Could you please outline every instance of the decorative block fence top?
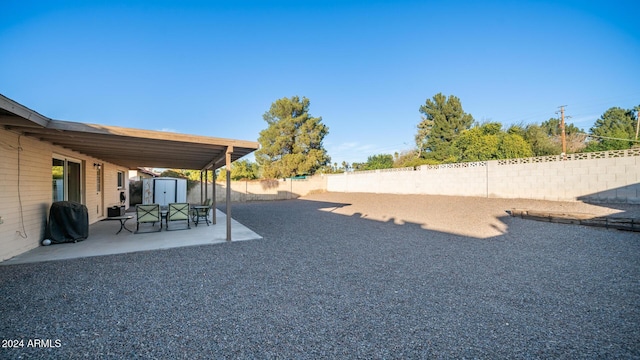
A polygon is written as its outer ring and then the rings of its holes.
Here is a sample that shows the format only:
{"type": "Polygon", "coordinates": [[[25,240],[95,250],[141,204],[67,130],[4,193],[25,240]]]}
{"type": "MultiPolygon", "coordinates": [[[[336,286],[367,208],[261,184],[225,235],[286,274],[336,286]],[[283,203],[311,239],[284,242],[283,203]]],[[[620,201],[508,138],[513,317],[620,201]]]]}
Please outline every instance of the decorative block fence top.
{"type": "MultiPolygon", "coordinates": [[[[538,163],[553,162],[568,161],[593,159],[616,158],[640,156],[640,148],[632,148],[632,149],[582,153],[568,154],[564,156],[560,155],[541,156],[537,157],[507,159],[497,160],[497,165],[527,164],[530,163],[538,163]]],[[[482,167],[487,165],[487,161],[481,161],[479,162],[453,163],[449,164],[431,165],[423,165],[418,168],[421,170],[427,170],[451,168],[459,168],[482,167]]]]}

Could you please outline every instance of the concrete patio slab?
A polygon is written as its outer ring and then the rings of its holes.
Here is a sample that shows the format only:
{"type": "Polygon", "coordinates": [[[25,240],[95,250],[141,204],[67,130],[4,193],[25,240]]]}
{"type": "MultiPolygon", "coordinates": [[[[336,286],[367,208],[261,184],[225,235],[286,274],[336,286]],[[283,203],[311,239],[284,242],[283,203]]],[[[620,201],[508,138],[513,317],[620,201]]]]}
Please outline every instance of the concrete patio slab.
{"type": "MultiPolygon", "coordinates": [[[[217,209],[217,224],[208,226],[202,222],[196,227],[192,222],[191,229],[168,231],[163,227],[161,232],[140,233],[136,234],[126,231],[122,231],[116,235],[120,227],[119,221],[100,221],[89,226],[89,236],[86,240],[75,243],[69,243],[41,246],[7,260],[0,262],[0,265],[7,265],[69,259],[165,249],[189,246],[226,243],[226,215],[217,209]]],[[[262,237],[238,222],[232,219],[232,242],[263,239],[262,237]]],[[[136,226],[135,219],[131,219],[126,224],[127,229],[134,231],[136,226]]],[[[181,223],[169,225],[177,229],[186,226],[181,223]]]]}

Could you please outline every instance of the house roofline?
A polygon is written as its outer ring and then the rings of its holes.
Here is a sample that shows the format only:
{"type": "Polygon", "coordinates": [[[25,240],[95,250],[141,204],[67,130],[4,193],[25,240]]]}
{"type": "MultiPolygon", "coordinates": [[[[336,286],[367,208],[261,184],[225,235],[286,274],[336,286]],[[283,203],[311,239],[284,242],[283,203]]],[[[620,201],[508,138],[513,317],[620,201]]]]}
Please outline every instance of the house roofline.
{"type": "Polygon", "coordinates": [[[37,112],[22,105],[12,100],[1,94],[0,95],[0,108],[12,113],[41,127],[47,127],[51,119],[38,113],[37,112]]]}

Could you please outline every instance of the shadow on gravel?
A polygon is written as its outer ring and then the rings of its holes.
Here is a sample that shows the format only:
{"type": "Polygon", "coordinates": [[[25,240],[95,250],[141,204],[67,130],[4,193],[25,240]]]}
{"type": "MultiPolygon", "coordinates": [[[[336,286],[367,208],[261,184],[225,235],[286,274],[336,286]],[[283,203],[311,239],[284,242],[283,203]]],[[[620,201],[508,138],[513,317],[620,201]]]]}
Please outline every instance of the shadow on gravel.
{"type": "Polygon", "coordinates": [[[0,269],[0,292],[4,303],[0,310],[0,333],[4,339],[49,339],[60,348],[0,348],[0,358],[480,358],[632,358],[640,356],[640,294],[638,290],[640,246],[635,234],[498,216],[501,234],[483,239],[424,228],[423,223],[399,221],[397,215],[381,221],[367,217],[364,211],[342,214],[352,204],[326,201],[291,200],[234,204],[233,217],[265,238],[261,241],[230,243],[5,267],[0,269]]]}

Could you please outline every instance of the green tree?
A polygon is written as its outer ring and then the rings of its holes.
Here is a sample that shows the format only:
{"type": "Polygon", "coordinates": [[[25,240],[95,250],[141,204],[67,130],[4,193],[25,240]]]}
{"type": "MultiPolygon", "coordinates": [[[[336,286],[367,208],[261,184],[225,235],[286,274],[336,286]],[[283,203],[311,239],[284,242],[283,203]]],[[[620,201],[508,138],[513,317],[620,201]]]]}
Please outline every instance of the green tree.
{"type": "MultiPolygon", "coordinates": [[[[573,124],[569,123],[565,123],[565,138],[568,153],[573,153],[580,152],[586,147],[584,130],[577,127],[573,124]]],[[[540,126],[547,135],[550,142],[554,144],[554,148],[558,148],[554,152],[546,155],[559,154],[562,152],[562,139],[561,120],[557,118],[551,118],[540,125],[540,126]]]]}
{"type": "Polygon", "coordinates": [[[526,127],[523,136],[530,146],[532,151],[532,156],[539,156],[556,155],[560,154],[562,150],[561,143],[553,141],[552,137],[548,135],[548,130],[537,124],[531,124],[526,127]]]}
{"type": "Polygon", "coordinates": [[[467,162],[493,160],[498,158],[499,135],[495,130],[495,126],[501,124],[491,123],[475,127],[465,131],[455,140],[454,147],[457,153],[457,161],[467,162]]]}
{"type": "Polygon", "coordinates": [[[321,117],[312,117],[309,113],[310,100],[296,96],[289,98],[283,98],[272,103],[270,110],[262,116],[269,126],[261,132],[258,140],[261,147],[255,154],[256,160],[263,170],[263,178],[282,178],[300,175],[312,175],[318,170],[330,163],[330,158],[323,146],[322,141],[328,133],[328,127],[323,124],[321,117]]]}
{"type": "Polygon", "coordinates": [[[358,171],[365,170],[366,164],[366,163],[353,162],[351,165],[352,170],[354,171],[358,171]]]}
{"type": "Polygon", "coordinates": [[[635,119],[636,125],[636,129],[635,140],[636,140],[640,139],[640,105],[639,105],[635,107],[634,108],[635,113],[636,117],[635,119]]]}
{"type": "Polygon", "coordinates": [[[483,161],[499,159],[527,157],[532,156],[531,147],[519,133],[516,128],[506,132],[502,131],[502,124],[495,122],[490,122],[475,127],[465,131],[454,141],[454,148],[457,153],[457,159],[462,162],[483,161]]]}
{"type": "MultiPolygon", "coordinates": [[[[541,123],[540,127],[545,131],[548,136],[561,136],[561,119],[555,118],[550,118],[550,119],[541,123]]],[[[570,135],[585,132],[581,129],[580,129],[573,124],[569,123],[565,123],[565,135],[570,135]]]]}
{"type": "Polygon", "coordinates": [[[422,115],[422,120],[418,125],[418,131],[415,138],[416,144],[421,157],[428,159],[434,159],[440,161],[452,161],[455,151],[451,146],[454,140],[465,130],[469,129],[474,121],[472,116],[464,112],[459,98],[451,95],[447,98],[441,93],[437,93],[432,99],[427,99],[425,104],[421,106],[419,110],[422,115]]]}
{"type": "MultiPolygon", "coordinates": [[[[255,163],[251,162],[248,160],[239,160],[234,162],[231,167],[231,180],[237,181],[238,180],[253,180],[259,178],[259,166],[255,163]]],[[[217,181],[226,181],[226,170],[223,166],[220,170],[217,177],[217,181]]]]}
{"type": "MultiPolygon", "coordinates": [[[[181,174],[185,177],[191,180],[199,182],[200,180],[200,171],[198,170],[173,170],[181,174]]],[[[213,172],[211,171],[207,171],[206,174],[206,179],[203,175],[203,180],[208,181],[212,181],[213,179],[213,172]]]]}
{"type": "Polygon", "coordinates": [[[501,133],[498,148],[498,158],[501,159],[524,158],[534,156],[530,146],[523,137],[517,134],[509,133],[501,133]]]}
{"type": "Polygon", "coordinates": [[[186,179],[187,181],[187,189],[189,190],[195,187],[198,183],[198,182],[194,180],[189,178],[185,170],[177,169],[167,169],[160,174],[161,177],[166,177],[179,178],[186,179]]]}
{"type": "Polygon", "coordinates": [[[635,123],[632,110],[627,110],[617,107],[612,107],[605,112],[595,123],[590,131],[594,138],[587,146],[587,151],[598,151],[622,149],[628,149],[633,145],[635,136],[635,123]]]}
{"type": "Polygon", "coordinates": [[[392,168],[394,163],[393,156],[389,154],[379,154],[377,155],[369,156],[363,170],[387,169],[392,168]]]}
{"type": "Polygon", "coordinates": [[[441,163],[437,161],[432,159],[425,159],[418,156],[418,151],[414,149],[404,151],[398,154],[397,158],[395,158],[393,166],[394,168],[411,167],[415,168],[421,165],[436,165],[441,163]]]}

